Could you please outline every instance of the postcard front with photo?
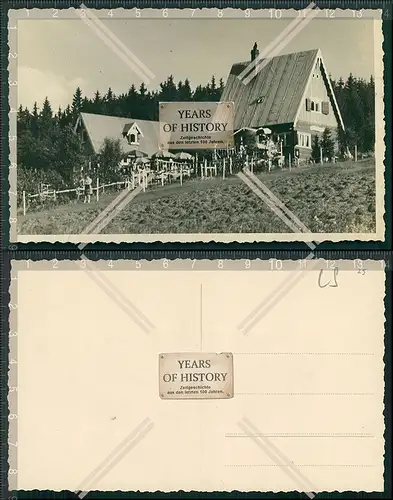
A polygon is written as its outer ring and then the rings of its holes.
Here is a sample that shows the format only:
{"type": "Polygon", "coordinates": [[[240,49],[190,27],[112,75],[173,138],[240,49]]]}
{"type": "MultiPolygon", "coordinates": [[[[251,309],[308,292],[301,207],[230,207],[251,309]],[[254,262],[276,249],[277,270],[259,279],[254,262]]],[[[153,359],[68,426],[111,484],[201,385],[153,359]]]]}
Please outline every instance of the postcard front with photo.
{"type": "Polygon", "coordinates": [[[325,10],[316,7],[303,10],[169,9],[136,9],[25,9],[9,11],[10,202],[11,242],[210,242],[233,242],[385,240],[385,225],[383,60],[381,11],[325,10]]]}

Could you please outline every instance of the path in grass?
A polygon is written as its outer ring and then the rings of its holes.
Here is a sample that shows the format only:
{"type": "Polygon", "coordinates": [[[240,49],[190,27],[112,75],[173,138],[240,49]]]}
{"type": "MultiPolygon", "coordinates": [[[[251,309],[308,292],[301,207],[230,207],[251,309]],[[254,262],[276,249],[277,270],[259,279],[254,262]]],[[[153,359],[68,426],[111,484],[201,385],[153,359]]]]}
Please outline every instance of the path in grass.
{"type": "MultiPolygon", "coordinates": [[[[187,181],[181,186],[177,184],[156,187],[138,195],[105,229],[104,233],[115,234],[165,233],[282,232],[290,232],[286,225],[263,204],[238,177],[234,176],[224,181],[220,178],[187,181]]],[[[287,171],[278,171],[257,176],[314,232],[375,232],[375,169],[371,160],[364,162],[309,167],[287,171]]],[[[116,195],[107,195],[89,206],[83,203],[60,206],[49,211],[32,213],[18,218],[19,234],[77,234],[107,206],[116,195]]]]}

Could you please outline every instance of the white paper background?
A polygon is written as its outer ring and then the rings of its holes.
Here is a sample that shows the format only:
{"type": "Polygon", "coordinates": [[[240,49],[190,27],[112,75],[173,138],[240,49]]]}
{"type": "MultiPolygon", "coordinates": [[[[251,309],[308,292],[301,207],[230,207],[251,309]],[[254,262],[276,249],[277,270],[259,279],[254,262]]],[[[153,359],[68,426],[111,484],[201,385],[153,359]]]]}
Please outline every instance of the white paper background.
{"type": "Polygon", "coordinates": [[[315,491],[332,490],[383,491],[383,400],[384,272],[370,271],[363,275],[353,271],[340,271],[337,287],[318,288],[318,271],[304,271],[302,279],[246,336],[237,327],[251,311],[289,277],[290,272],[196,271],[105,272],[106,278],[149,318],[156,328],[146,334],[84,271],[18,271],[18,489],[76,490],[86,477],[147,417],[153,423],[153,429],[103,477],[88,488],[100,490],[198,490],[289,491],[302,489],[248,437],[227,437],[245,433],[237,424],[245,416],[263,433],[288,435],[268,438],[316,487],[315,491]],[[234,352],[234,398],[230,400],[199,400],[164,401],[159,398],[157,357],[160,352],[201,351],[212,352],[234,352]],[[366,433],[373,437],[293,437],[287,433],[366,433]],[[292,393],[360,393],[368,395],[296,395],[292,393]],[[202,326],[200,295],[202,285],[202,326]]]}

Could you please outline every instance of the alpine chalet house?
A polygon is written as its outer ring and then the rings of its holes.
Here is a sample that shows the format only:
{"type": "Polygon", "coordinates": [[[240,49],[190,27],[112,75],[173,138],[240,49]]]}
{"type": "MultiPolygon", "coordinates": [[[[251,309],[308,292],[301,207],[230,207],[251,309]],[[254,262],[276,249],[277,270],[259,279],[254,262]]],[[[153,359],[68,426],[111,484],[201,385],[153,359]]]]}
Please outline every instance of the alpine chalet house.
{"type": "Polygon", "coordinates": [[[281,140],[285,157],[308,159],[311,155],[314,135],[322,136],[326,126],[330,129],[337,148],[337,135],[340,128],[344,131],[344,125],[321,52],[317,49],[277,56],[265,60],[259,57],[259,51],[255,42],[249,61],[236,63],[232,67],[221,100],[234,102],[235,115],[234,120],[235,133],[243,128],[257,130],[263,127],[269,128],[272,132],[273,141],[281,140]],[[260,71],[258,65],[262,65],[260,71]]]}
{"type": "Polygon", "coordinates": [[[159,122],[144,120],[137,120],[130,118],[125,118],[96,114],[87,113],[81,112],[75,125],[74,129],[84,145],[85,151],[87,155],[99,154],[106,138],[120,141],[121,147],[126,156],[135,150],[143,152],[150,157],[159,150],[159,122]]]}

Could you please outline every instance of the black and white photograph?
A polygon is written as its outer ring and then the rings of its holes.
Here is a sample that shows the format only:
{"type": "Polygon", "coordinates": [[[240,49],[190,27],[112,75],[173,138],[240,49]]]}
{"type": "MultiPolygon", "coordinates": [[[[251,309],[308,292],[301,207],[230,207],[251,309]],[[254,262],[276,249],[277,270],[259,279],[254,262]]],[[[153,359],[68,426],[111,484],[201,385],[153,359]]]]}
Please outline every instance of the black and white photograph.
{"type": "Polygon", "coordinates": [[[324,10],[315,7],[303,10],[165,9],[25,9],[9,11],[10,139],[10,178],[11,240],[17,242],[155,242],[232,242],[384,240],[384,135],[382,22],[380,11],[324,10]]]}

